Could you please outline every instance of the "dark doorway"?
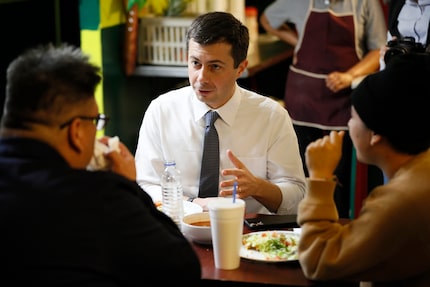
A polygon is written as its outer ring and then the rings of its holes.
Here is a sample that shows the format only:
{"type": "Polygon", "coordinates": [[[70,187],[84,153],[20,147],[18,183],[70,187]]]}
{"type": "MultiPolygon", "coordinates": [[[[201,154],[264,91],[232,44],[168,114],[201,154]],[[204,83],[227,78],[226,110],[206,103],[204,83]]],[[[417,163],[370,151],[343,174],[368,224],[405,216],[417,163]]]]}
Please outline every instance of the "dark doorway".
{"type": "Polygon", "coordinates": [[[25,50],[31,47],[41,44],[66,42],[80,46],[79,4],[79,0],[69,0],[65,1],[55,0],[0,0],[0,41],[1,45],[0,68],[0,117],[3,113],[3,108],[5,96],[6,70],[10,62],[17,56],[25,50]]]}

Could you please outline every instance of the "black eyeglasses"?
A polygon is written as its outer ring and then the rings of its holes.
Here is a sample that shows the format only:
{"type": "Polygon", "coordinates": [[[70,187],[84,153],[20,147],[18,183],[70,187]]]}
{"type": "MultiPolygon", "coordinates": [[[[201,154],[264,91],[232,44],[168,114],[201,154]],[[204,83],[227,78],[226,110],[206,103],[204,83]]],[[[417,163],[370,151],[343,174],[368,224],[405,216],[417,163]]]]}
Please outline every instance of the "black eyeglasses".
{"type": "Polygon", "coordinates": [[[83,116],[76,116],[72,118],[66,122],[60,125],[60,129],[62,129],[67,126],[71,124],[75,119],[78,119],[91,121],[96,125],[96,129],[99,130],[101,130],[105,128],[109,119],[106,115],[102,114],[99,114],[95,117],[83,116]]]}

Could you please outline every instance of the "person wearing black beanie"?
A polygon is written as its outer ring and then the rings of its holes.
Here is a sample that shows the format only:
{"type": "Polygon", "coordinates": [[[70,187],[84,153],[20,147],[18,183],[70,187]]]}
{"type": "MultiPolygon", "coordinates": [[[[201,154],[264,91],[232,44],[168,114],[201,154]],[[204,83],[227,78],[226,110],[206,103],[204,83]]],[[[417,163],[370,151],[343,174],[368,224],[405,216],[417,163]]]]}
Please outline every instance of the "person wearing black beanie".
{"type": "Polygon", "coordinates": [[[334,132],[308,145],[306,152],[306,163],[309,170],[309,175],[306,194],[299,206],[297,220],[302,229],[299,247],[299,262],[307,278],[314,280],[345,280],[360,281],[360,287],[369,286],[407,286],[411,287],[430,286],[430,214],[428,210],[430,203],[430,133],[428,127],[430,120],[430,85],[428,81],[430,74],[430,55],[422,52],[395,56],[387,65],[385,69],[366,77],[352,94],[352,105],[351,116],[348,125],[352,141],[357,151],[357,159],[361,162],[377,166],[384,172],[388,179],[387,183],[374,188],[364,202],[359,215],[354,219],[343,225],[339,223],[339,217],[333,197],[336,183],[333,179],[333,174],[341,156],[344,131],[334,132]]]}
{"type": "Polygon", "coordinates": [[[399,151],[411,154],[415,154],[420,152],[428,147],[430,143],[430,133],[427,128],[430,123],[430,83],[428,82],[430,78],[430,55],[427,53],[411,53],[409,54],[396,56],[389,63],[389,68],[366,77],[363,81],[352,94],[352,104],[358,114],[367,127],[376,133],[385,136],[392,145],[399,151]]]}

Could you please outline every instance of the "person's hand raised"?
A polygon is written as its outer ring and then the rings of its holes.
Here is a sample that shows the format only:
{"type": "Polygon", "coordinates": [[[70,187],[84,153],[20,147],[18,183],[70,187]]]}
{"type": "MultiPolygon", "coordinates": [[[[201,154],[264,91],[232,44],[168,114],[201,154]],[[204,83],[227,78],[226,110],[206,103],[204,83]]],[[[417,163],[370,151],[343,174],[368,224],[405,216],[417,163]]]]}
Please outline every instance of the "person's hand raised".
{"type": "Polygon", "coordinates": [[[222,175],[229,177],[232,179],[225,180],[220,183],[221,190],[220,195],[223,196],[228,196],[233,194],[233,190],[234,182],[237,181],[237,198],[245,198],[249,196],[253,196],[255,191],[258,190],[258,186],[261,182],[261,179],[255,177],[239,159],[235,156],[231,150],[227,150],[227,155],[232,163],[234,164],[235,168],[222,170],[222,175]]]}
{"type": "MultiPolygon", "coordinates": [[[[134,157],[125,145],[121,142],[118,143],[119,151],[112,150],[104,154],[105,158],[109,160],[111,164],[110,165],[110,170],[127,178],[133,181],[136,181],[136,170],[135,161],[134,157]]],[[[107,143],[109,137],[103,137],[100,141],[107,143]]]]}
{"type": "Polygon", "coordinates": [[[330,134],[323,137],[311,143],[307,146],[305,155],[306,163],[309,173],[309,177],[312,179],[329,179],[333,177],[336,168],[338,164],[342,154],[342,144],[345,131],[331,131],[330,134]]]}
{"type": "MultiPolygon", "coordinates": [[[[236,194],[237,198],[245,198],[249,196],[253,196],[256,190],[257,190],[256,186],[261,183],[261,179],[256,178],[246,167],[233,153],[231,150],[227,150],[227,155],[233,164],[234,164],[235,168],[222,170],[222,175],[231,178],[220,182],[220,191],[219,196],[232,196],[233,192],[234,182],[237,181],[237,187],[236,194]]],[[[216,197],[208,197],[206,198],[195,198],[192,202],[200,205],[203,209],[203,211],[209,211],[207,206],[210,201],[216,199],[216,197]]]]}

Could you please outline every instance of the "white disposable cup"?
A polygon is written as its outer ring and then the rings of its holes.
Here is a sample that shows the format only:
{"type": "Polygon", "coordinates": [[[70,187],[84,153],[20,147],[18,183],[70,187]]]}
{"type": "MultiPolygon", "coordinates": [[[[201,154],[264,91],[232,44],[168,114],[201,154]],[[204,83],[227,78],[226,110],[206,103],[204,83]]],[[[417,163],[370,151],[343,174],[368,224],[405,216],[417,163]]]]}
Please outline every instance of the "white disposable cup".
{"type": "Polygon", "coordinates": [[[219,198],[208,203],[211,225],[212,241],[215,265],[216,268],[228,270],[237,269],[240,265],[240,251],[243,232],[243,225],[245,209],[245,202],[240,199],[236,199],[234,203],[232,198],[219,198]]]}

